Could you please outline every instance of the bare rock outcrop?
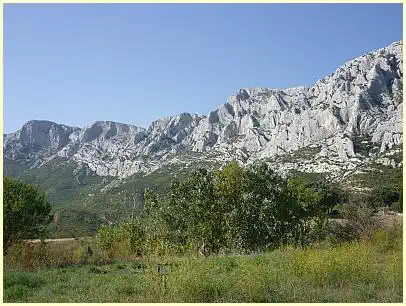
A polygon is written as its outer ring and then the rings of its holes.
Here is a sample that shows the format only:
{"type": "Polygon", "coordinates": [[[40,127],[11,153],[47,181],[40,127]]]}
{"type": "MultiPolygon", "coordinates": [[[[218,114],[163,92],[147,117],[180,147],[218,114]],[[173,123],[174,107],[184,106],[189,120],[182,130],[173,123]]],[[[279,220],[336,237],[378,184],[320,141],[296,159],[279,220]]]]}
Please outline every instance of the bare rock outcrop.
{"type": "Polygon", "coordinates": [[[352,169],[367,159],[354,151],[354,137],[364,137],[382,153],[402,145],[403,77],[402,42],[396,42],[391,45],[348,62],[310,87],[300,87],[284,89],[250,88],[240,89],[221,106],[206,116],[185,113],[156,120],[146,129],[131,125],[101,120],[83,128],[69,127],[47,121],[29,121],[16,133],[5,135],[4,148],[5,162],[18,161],[29,167],[38,167],[58,156],[75,162],[82,167],[86,167],[102,176],[126,177],[136,173],[149,173],[170,162],[182,162],[182,158],[194,152],[201,154],[201,159],[206,159],[209,153],[221,162],[235,158],[242,164],[249,164],[261,160],[270,160],[283,156],[289,156],[305,148],[319,146],[320,150],[301,162],[279,164],[278,169],[303,169],[307,171],[328,171],[340,175],[337,164],[341,163],[343,169],[352,169]]]}

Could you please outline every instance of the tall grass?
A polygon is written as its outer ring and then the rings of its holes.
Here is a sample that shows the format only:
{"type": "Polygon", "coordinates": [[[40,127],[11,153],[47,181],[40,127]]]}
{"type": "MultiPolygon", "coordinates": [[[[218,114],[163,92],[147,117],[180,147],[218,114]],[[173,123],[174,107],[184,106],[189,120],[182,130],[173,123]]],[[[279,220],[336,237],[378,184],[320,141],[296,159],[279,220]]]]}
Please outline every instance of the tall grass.
{"type": "Polygon", "coordinates": [[[402,238],[401,227],[390,231],[377,231],[371,240],[347,243],[333,246],[326,244],[304,249],[285,247],[268,253],[239,256],[214,256],[203,258],[190,256],[140,259],[134,259],[106,265],[85,265],[73,267],[42,269],[36,272],[24,272],[13,270],[5,271],[4,298],[6,302],[199,302],[402,302],[402,238]],[[158,274],[158,265],[163,266],[168,271],[167,275],[158,274]]]}
{"type": "Polygon", "coordinates": [[[6,269],[17,269],[33,271],[48,267],[61,267],[69,265],[74,265],[90,263],[102,263],[107,262],[111,259],[108,253],[103,251],[99,248],[95,239],[88,238],[86,239],[58,242],[49,242],[29,243],[25,242],[14,245],[11,247],[8,253],[4,258],[4,265],[6,269]]]}

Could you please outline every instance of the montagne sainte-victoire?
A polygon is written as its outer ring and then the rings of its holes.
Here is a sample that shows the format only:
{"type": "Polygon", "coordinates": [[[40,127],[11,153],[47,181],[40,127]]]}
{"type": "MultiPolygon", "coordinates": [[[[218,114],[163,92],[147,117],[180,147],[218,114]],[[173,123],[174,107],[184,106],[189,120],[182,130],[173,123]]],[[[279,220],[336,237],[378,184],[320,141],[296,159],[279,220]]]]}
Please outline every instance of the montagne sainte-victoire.
{"type": "MultiPolygon", "coordinates": [[[[175,176],[182,176],[199,166],[218,167],[231,160],[236,160],[243,166],[258,162],[267,162],[279,173],[286,175],[292,172],[321,174],[332,181],[341,183],[355,189],[368,188],[367,179],[371,172],[383,172],[402,167],[402,143],[403,81],[402,42],[395,42],[388,46],[350,61],[310,87],[299,87],[280,90],[263,88],[241,88],[222,105],[207,116],[186,113],[156,120],[146,129],[132,125],[107,121],[99,121],[82,128],[68,126],[48,121],[37,120],[29,121],[18,131],[4,136],[4,173],[38,185],[48,194],[56,210],[72,223],[83,225],[82,233],[86,233],[84,224],[98,224],[111,221],[129,214],[142,200],[143,187],[154,185],[163,188],[175,176]]],[[[75,232],[72,227],[66,226],[65,231],[75,232]]]]}

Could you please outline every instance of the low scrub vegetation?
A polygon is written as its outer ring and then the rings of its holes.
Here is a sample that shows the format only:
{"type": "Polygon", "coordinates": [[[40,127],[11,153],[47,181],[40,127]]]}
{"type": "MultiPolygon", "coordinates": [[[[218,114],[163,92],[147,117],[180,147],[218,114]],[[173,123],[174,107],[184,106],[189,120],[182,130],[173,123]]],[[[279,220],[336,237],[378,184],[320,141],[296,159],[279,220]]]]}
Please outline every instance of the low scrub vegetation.
{"type": "MultiPolygon", "coordinates": [[[[108,256],[107,252],[102,250],[98,245],[98,242],[93,238],[85,238],[68,241],[54,242],[23,242],[13,245],[3,260],[5,270],[13,270],[36,271],[45,268],[59,268],[63,267],[87,264],[101,264],[113,261],[108,256]]],[[[124,259],[124,257],[119,258],[124,259]]]]}
{"type": "Polygon", "coordinates": [[[315,245],[310,248],[296,248],[292,246],[285,246],[272,251],[248,255],[211,255],[206,257],[186,256],[171,256],[130,259],[109,264],[105,263],[67,266],[62,268],[49,268],[31,272],[12,269],[6,271],[4,281],[4,302],[11,302],[402,302],[402,240],[401,227],[397,226],[390,231],[378,230],[370,240],[363,240],[333,245],[326,243],[315,245]],[[157,266],[166,268],[167,274],[160,274],[157,266]]]}
{"type": "Polygon", "coordinates": [[[205,169],[196,170],[190,177],[181,181],[174,180],[166,193],[159,193],[146,188],[144,205],[140,214],[119,223],[101,226],[96,237],[59,242],[31,242],[17,241],[8,247],[4,262],[4,301],[9,302],[398,302],[402,301],[402,224],[393,221],[397,215],[393,214],[390,222],[377,213],[384,207],[391,208],[395,202],[401,207],[402,196],[394,197],[389,193],[367,194],[349,194],[324,180],[300,176],[281,178],[264,164],[244,169],[236,163],[231,163],[221,170],[210,171],[205,169]],[[383,201],[389,195],[393,202],[383,201]]]}
{"type": "Polygon", "coordinates": [[[197,170],[187,179],[181,182],[174,180],[169,191],[165,194],[158,194],[151,189],[146,189],[143,212],[133,219],[99,228],[98,237],[101,248],[111,253],[117,252],[118,244],[126,244],[131,253],[139,256],[197,254],[205,256],[212,254],[240,254],[267,251],[288,245],[305,247],[324,240],[329,239],[341,242],[370,238],[373,232],[380,227],[378,220],[372,216],[384,206],[393,207],[396,200],[398,208],[402,206],[402,197],[389,192],[379,192],[374,190],[369,194],[348,194],[336,185],[328,184],[325,180],[299,176],[282,178],[264,164],[245,169],[232,162],[221,170],[211,171],[204,169],[197,170]],[[328,221],[337,217],[347,220],[345,224],[328,221]]]}

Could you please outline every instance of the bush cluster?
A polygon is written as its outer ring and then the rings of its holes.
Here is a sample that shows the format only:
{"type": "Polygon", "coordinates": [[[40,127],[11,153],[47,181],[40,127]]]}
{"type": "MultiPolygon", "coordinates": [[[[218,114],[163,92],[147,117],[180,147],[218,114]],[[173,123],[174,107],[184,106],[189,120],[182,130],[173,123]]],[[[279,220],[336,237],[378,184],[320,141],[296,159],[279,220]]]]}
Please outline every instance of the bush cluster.
{"type": "Polygon", "coordinates": [[[47,200],[45,194],[36,187],[8,177],[3,177],[3,186],[4,190],[3,195],[3,252],[6,254],[10,246],[24,238],[35,238],[43,236],[46,232],[46,225],[50,223],[52,219],[51,210],[51,205],[47,200]]]}
{"type": "Polygon", "coordinates": [[[169,193],[161,195],[150,189],[145,190],[145,201],[143,213],[134,220],[101,227],[98,234],[101,247],[107,250],[112,248],[115,242],[129,243],[132,251],[140,255],[151,253],[161,256],[173,252],[177,253],[196,252],[204,256],[215,253],[242,252],[253,252],[274,249],[282,245],[291,244],[305,246],[320,235],[326,223],[328,215],[339,202],[339,196],[336,189],[322,181],[307,181],[298,177],[286,179],[278,175],[265,164],[257,165],[244,169],[235,162],[231,162],[221,170],[210,171],[205,169],[198,169],[187,179],[181,182],[173,180],[169,193]]]}

